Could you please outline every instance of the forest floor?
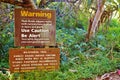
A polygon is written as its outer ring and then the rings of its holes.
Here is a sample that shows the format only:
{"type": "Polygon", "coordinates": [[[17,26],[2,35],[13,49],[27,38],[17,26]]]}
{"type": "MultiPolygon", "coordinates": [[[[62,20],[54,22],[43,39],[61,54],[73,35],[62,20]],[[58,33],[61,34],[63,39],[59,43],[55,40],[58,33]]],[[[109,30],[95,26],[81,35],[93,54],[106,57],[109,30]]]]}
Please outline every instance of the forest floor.
{"type": "MultiPolygon", "coordinates": [[[[95,78],[94,80],[116,80],[120,80],[120,70],[116,70],[116,71],[108,73],[106,73],[102,75],[95,78]]],[[[0,70],[0,74],[3,74],[1,75],[7,77],[11,75],[9,69],[6,69],[9,71],[2,72],[4,71],[0,70]]],[[[92,80],[94,79],[82,79],[85,80],[92,80]]],[[[0,75],[0,80],[2,80],[1,77],[0,75]]],[[[9,80],[11,79],[6,79],[9,80]]]]}

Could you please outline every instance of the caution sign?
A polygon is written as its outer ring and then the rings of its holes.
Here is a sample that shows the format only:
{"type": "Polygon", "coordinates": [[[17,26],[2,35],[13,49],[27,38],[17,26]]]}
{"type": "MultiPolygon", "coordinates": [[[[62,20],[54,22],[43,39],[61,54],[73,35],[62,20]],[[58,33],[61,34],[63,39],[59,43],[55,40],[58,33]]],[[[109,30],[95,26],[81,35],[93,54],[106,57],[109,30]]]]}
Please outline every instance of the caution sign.
{"type": "Polygon", "coordinates": [[[56,15],[54,10],[41,10],[33,9],[35,10],[31,9],[15,9],[15,45],[18,46],[55,46],[55,38],[56,30],[55,32],[56,28],[56,15]]]}
{"type": "Polygon", "coordinates": [[[40,48],[24,49],[13,49],[13,48],[9,50],[9,55],[10,71],[11,73],[16,72],[26,72],[34,70],[55,70],[59,68],[60,62],[60,49],[58,48],[40,48]]]}

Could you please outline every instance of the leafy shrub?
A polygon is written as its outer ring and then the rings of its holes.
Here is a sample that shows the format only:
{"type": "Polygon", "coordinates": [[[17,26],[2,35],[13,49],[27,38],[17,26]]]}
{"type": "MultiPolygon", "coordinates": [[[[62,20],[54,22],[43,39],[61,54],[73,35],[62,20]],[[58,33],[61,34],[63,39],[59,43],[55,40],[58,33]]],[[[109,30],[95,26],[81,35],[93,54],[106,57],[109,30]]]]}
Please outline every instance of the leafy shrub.
{"type": "Polygon", "coordinates": [[[9,48],[12,48],[14,43],[12,42],[14,41],[13,38],[13,22],[9,23],[11,24],[6,25],[6,27],[4,28],[7,28],[0,32],[1,37],[0,35],[0,63],[1,61],[0,67],[7,67],[9,66],[5,64],[8,64],[9,60],[8,62],[8,54],[9,48]]]}
{"type": "Polygon", "coordinates": [[[4,75],[0,73],[0,80],[9,80],[9,77],[6,75],[4,75]]]}
{"type": "Polygon", "coordinates": [[[109,26],[112,27],[119,27],[120,23],[118,20],[119,19],[112,19],[110,22],[109,26]]]}

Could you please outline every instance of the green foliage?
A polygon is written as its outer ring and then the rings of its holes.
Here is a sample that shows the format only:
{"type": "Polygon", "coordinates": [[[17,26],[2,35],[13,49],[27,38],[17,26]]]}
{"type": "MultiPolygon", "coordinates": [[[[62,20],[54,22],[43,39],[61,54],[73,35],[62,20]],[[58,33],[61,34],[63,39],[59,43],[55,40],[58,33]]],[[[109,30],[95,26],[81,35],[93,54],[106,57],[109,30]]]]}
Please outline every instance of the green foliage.
{"type": "Polygon", "coordinates": [[[1,62],[0,67],[8,67],[7,63],[8,65],[8,52],[9,48],[12,48],[14,43],[12,42],[14,41],[13,38],[13,22],[9,23],[11,24],[6,25],[6,27],[4,28],[7,28],[0,32],[1,37],[0,35],[0,64],[1,62]]]}
{"type": "MultiPolygon", "coordinates": [[[[92,79],[99,75],[101,75],[107,72],[113,71],[120,67],[120,41],[120,27],[119,29],[120,22],[115,19],[112,19],[109,26],[110,26],[108,31],[105,32],[101,30],[91,41],[87,42],[85,42],[85,36],[87,32],[86,30],[88,25],[88,18],[90,15],[88,9],[84,10],[83,11],[83,7],[79,7],[81,8],[80,10],[76,9],[77,8],[73,6],[71,11],[71,4],[69,5],[65,3],[53,3],[48,6],[49,7],[53,9],[58,9],[59,16],[57,16],[56,23],[57,21],[56,40],[58,46],[61,50],[60,55],[60,69],[55,71],[35,71],[23,73],[14,73],[10,75],[10,77],[0,74],[0,80],[5,80],[9,78],[12,80],[59,80],[81,80],[85,78],[86,79],[92,79]],[[80,24],[84,26],[85,28],[85,30],[81,29],[78,24],[80,24]],[[77,11],[76,13],[74,12],[77,11]],[[64,8],[65,6],[65,10],[64,8]]],[[[13,48],[14,41],[13,38],[14,34],[12,33],[14,32],[13,29],[14,24],[11,20],[10,23],[6,24],[2,24],[6,27],[0,26],[0,68],[3,67],[9,67],[8,62],[8,52],[9,48],[13,48]]],[[[88,1],[83,0],[86,2],[81,5],[85,4],[85,7],[93,5],[92,2],[94,0],[86,0],[88,1]]]]}
{"type": "Polygon", "coordinates": [[[10,10],[14,9],[10,7],[12,6],[2,3],[0,3],[0,61],[1,65],[0,63],[0,68],[3,67],[8,67],[6,68],[10,67],[8,65],[9,60],[8,62],[8,51],[10,47],[13,47],[13,27],[14,25],[12,20],[13,16],[12,13],[13,15],[13,11],[10,10]]]}
{"type": "Polygon", "coordinates": [[[4,75],[0,73],[0,80],[9,80],[9,77],[6,75],[4,75]]]}
{"type": "Polygon", "coordinates": [[[112,27],[119,27],[120,23],[118,20],[119,19],[112,19],[110,22],[109,26],[112,27]]]}
{"type": "Polygon", "coordinates": [[[119,28],[113,27],[109,28],[109,30],[106,34],[104,33],[98,33],[96,37],[89,42],[84,42],[85,38],[86,31],[79,28],[64,28],[64,27],[60,29],[57,29],[56,34],[57,44],[58,42],[59,47],[61,50],[61,60],[60,69],[55,71],[36,71],[24,73],[17,73],[13,74],[12,79],[13,80],[37,80],[35,79],[40,80],[76,80],[89,79],[87,78],[92,79],[99,75],[101,75],[107,72],[113,71],[119,67],[119,55],[120,57],[119,51],[120,47],[118,43],[120,42],[119,30],[120,30],[119,28]],[[116,41],[113,41],[114,40],[116,41]]]}

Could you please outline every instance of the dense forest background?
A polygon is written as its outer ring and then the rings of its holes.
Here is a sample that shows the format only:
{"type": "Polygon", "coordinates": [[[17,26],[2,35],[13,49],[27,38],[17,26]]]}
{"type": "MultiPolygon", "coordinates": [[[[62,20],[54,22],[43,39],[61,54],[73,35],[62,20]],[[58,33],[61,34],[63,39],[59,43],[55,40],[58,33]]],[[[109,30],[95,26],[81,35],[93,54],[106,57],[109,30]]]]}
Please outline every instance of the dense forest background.
{"type": "MultiPolygon", "coordinates": [[[[0,71],[2,71],[0,74],[0,80],[54,80],[98,80],[94,78],[102,75],[106,73],[113,72],[120,69],[120,0],[85,0],[61,1],[54,2],[54,0],[33,0],[21,0],[0,0],[0,71]],[[14,9],[17,8],[23,8],[21,7],[26,8],[51,9],[56,10],[56,38],[57,46],[61,49],[60,56],[61,60],[60,69],[56,71],[36,71],[28,73],[24,73],[20,74],[21,73],[8,74],[9,70],[9,48],[21,48],[19,47],[14,46],[14,9]],[[4,73],[5,75],[2,74],[4,73]]],[[[105,76],[101,80],[105,79],[107,80],[105,76]]]]}

